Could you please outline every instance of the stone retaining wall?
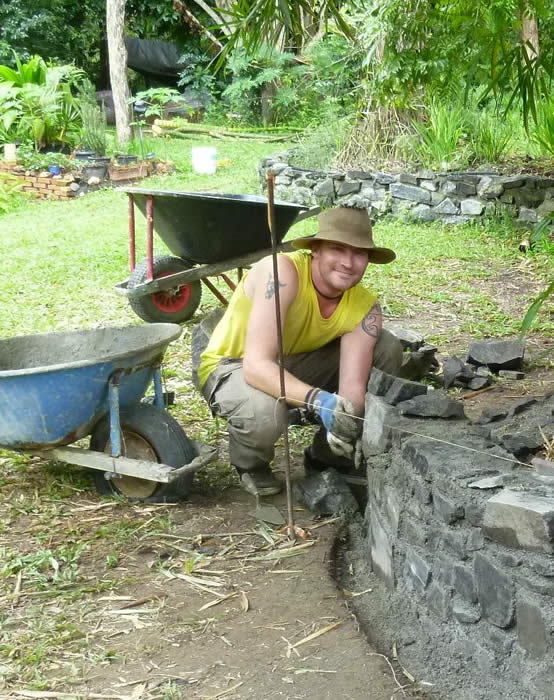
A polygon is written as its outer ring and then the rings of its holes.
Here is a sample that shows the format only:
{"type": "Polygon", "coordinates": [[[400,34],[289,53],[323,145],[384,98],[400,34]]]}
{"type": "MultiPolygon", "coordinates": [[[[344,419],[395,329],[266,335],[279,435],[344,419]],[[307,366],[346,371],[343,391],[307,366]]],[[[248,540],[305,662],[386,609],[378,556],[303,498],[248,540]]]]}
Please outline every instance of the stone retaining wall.
{"type": "MultiPolygon", "coordinates": [[[[366,608],[373,639],[388,653],[396,646],[401,663],[422,679],[434,683],[439,697],[454,700],[481,698],[488,700],[554,699],[554,470],[546,474],[513,461],[530,458],[543,442],[539,427],[550,437],[554,432],[554,397],[517,403],[502,421],[472,425],[464,416],[448,419],[409,417],[410,403],[389,404],[390,398],[425,392],[424,385],[394,380],[373,369],[367,397],[363,444],[368,467],[368,503],[364,522],[366,555],[379,583],[366,608]],[[467,446],[468,450],[444,442],[467,446]]],[[[441,412],[449,401],[444,393],[435,391],[433,399],[441,403],[441,412]]],[[[461,412],[448,410],[441,415],[455,415],[461,412]]]]}
{"type": "Polygon", "coordinates": [[[466,172],[445,174],[424,170],[411,174],[391,174],[383,172],[340,171],[313,171],[290,166],[287,153],[263,158],[258,165],[258,171],[263,190],[265,189],[268,171],[275,174],[276,198],[309,206],[320,204],[327,206],[334,204],[370,208],[375,216],[391,213],[423,221],[441,220],[446,223],[462,223],[485,216],[507,216],[525,223],[535,223],[554,210],[554,179],[528,175],[506,177],[497,174],[466,172]]]}

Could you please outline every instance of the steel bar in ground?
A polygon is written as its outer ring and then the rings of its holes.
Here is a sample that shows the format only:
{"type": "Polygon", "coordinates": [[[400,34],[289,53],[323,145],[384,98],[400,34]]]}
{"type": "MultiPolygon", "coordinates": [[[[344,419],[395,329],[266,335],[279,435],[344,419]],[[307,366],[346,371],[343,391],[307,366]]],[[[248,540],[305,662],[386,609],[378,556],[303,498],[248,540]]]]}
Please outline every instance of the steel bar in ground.
{"type": "MultiPolygon", "coordinates": [[[[268,203],[268,224],[271,236],[274,280],[275,302],[277,333],[279,357],[280,395],[283,401],[286,401],[285,378],[281,312],[280,303],[280,292],[278,268],[275,212],[274,201],[274,174],[269,172],[267,181],[268,203]]],[[[288,519],[288,533],[290,538],[295,539],[295,528],[293,510],[289,443],[288,438],[288,422],[285,421],[283,436],[284,440],[285,462],[285,473],[288,519]]],[[[283,409],[287,408],[285,403],[283,409]]]]}

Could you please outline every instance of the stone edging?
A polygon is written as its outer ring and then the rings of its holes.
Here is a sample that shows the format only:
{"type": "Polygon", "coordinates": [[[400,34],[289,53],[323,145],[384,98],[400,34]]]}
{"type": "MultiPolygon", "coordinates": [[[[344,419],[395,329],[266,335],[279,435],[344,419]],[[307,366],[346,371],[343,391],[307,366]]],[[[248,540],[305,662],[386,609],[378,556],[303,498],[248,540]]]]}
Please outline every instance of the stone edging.
{"type": "MultiPolygon", "coordinates": [[[[362,446],[368,463],[368,504],[365,516],[365,544],[363,548],[378,583],[368,607],[368,622],[379,645],[386,650],[396,645],[402,663],[423,678],[435,681],[450,700],[482,699],[487,700],[553,700],[554,680],[554,478],[511,460],[528,458],[543,443],[539,426],[550,435],[554,429],[554,394],[539,401],[527,398],[514,405],[504,420],[486,424],[470,424],[461,411],[455,419],[408,418],[411,401],[391,406],[401,389],[402,398],[427,392],[427,386],[393,378],[373,369],[368,388],[362,446]],[[461,449],[460,444],[480,452],[461,449]],[[451,443],[436,442],[426,436],[451,443]]],[[[454,403],[442,391],[429,392],[428,401],[454,403]]]]}
{"type": "Polygon", "coordinates": [[[348,171],[344,173],[337,171],[312,171],[289,165],[287,152],[264,158],[258,163],[258,173],[264,190],[269,171],[275,174],[276,198],[309,206],[338,204],[372,209],[373,216],[388,214],[406,216],[421,221],[439,220],[448,224],[463,223],[486,216],[506,216],[526,224],[536,223],[554,210],[554,178],[526,175],[506,176],[490,173],[465,172],[444,174],[421,169],[414,174],[392,174],[381,172],[348,171]]]}

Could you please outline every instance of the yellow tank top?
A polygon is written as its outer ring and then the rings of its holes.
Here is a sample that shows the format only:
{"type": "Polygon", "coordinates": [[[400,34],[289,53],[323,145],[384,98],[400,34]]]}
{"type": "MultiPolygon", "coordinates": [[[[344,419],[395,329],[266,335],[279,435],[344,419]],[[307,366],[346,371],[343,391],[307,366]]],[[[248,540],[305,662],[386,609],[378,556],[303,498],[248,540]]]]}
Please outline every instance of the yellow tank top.
{"type": "MultiPolygon", "coordinates": [[[[346,291],[336,309],[329,318],[322,318],[320,311],[317,296],[311,281],[311,254],[306,251],[298,251],[286,255],[294,264],[298,274],[298,294],[289,308],[283,329],[283,349],[285,355],[312,351],[353,330],[375,303],[377,296],[359,284],[346,291]]],[[[223,358],[241,359],[244,355],[244,348],[247,328],[252,302],[244,293],[244,277],[237,287],[226,311],[213,333],[206,349],[202,355],[198,373],[200,385],[203,386],[211,372],[223,358]]]]}

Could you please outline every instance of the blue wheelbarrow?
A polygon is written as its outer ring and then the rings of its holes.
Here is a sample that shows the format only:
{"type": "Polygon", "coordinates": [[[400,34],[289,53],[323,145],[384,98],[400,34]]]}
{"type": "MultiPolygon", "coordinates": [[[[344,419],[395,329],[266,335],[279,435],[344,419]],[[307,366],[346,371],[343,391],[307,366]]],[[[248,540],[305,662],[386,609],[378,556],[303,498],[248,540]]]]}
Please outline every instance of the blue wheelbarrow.
{"type": "Polygon", "coordinates": [[[181,334],[181,326],[169,323],[21,336],[0,340],[0,447],[28,452],[52,460],[93,468],[98,491],[105,494],[119,494],[130,500],[157,502],[171,502],[185,497],[190,490],[194,472],[212,460],[216,451],[189,439],[177,421],[165,410],[160,366],[167,346],[181,334]],[[152,381],[154,388],[154,402],[141,401],[152,381]],[[89,449],[69,445],[90,435],[89,449]]]}

